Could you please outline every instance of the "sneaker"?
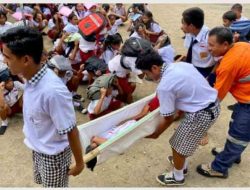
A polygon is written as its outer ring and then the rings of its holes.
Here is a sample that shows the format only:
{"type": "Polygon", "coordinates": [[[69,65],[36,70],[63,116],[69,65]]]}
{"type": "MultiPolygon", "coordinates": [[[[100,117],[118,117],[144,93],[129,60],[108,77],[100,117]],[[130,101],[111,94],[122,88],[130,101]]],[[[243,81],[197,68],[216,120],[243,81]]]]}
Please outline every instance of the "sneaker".
{"type": "Polygon", "coordinates": [[[82,102],[86,100],[81,96],[82,95],[77,94],[76,93],[73,97],[73,100],[75,101],[82,102]]]}
{"type": "Polygon", "coordinates": [[[227,106],[228,110],[233,111],[235,104],[227,106]]]}
{"type": "MultiPolygon", "coordinates": [[[[173,166],[174,166],[173,157],[174,156],[168,156],[167,159],[169,163],[173,166]]],[[[183,174],[186,175],[188,174],[188,169],[187,168],[183,170],[183,174]]]]}
{"type": "Polygon", "coordinates": [[[224,174],[220,172],[213,170],[211,166],[211,163],[207,163],[209,164],[202,164],[198,166],[197,167],[197,172],[202,175],[208,177],[226,178],[228,177],[228,174],[224,174]]]}
{"type": "MultiPolygon", "coordinates": [[[[222,151],[224,150],[220,148],[213,148],[211,151],[212,155],[216,156],[217,155],[222,151]]],[[[238,159],[234,161],[234,163],[239,164],[241,163],[241,158],[238,158],[238,159]]]]}
{"type": "Polygon", "coordinates": [[[6,125],[2,125],[0,128],[0,135],[4,135],[5,132],[8,126],[6,125]]]}
{"type": "Polygon", "coordinates": [[[176,180],[174,176],[173,172],[168,172],[164,173],[156,177],[156,179],[161,185],[168,186],[180,186],[185,184],[185,177],[183,180],[179,181],[176,180]]]}

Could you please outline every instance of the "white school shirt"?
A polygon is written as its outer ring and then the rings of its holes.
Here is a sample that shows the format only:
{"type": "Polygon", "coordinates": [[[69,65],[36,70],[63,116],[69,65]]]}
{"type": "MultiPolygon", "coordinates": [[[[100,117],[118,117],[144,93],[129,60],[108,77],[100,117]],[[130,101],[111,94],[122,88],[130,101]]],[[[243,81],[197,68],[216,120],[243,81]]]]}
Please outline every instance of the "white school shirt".
{"type": "MultiPolygon", "coordinates": [[[[103,103],[101,107],[100,113],[108,109],[109,106],[113,98],[117,96],[118,95],[118,91],[117,90],[113,90],[111,95],[107,97],[104,98],[103,103]]],[[[94,114],[94,110],[97,105],[99,101],[99,98],[98,100],[94,100],[90,101],[89,105],[88,106],[88,113],[93,114],[94,114]]]]}
{"type": "Polygon", "coordinates": [[[95,50],[96,48],[96,42],[92,42],[86,41],[82,36],[79,41],[79,49],[83,52],[87,53],[89,51],[95,50]]]}
{"type": "Polygon", "coordinates": [[[111,28],[107,33],[110,35],[114,35],[119,32],[118,31],[119,24],[120,26],[123,22],[122,19],[119,19],[115,21],[115,22],[111,27],[111,28]]]}
{"type": "Polygon", "coordinates": [[[174,114],[176,110],[180,110],[186,112],[194,113],[207,107],[211,103],[215,102],[217,98],[218,93],[216,89],[212,88],[207,81],[197,70],[192,64],[187,63],[183,62],[181,62],[174,64],[165,64],[163,68],[163,72],[162,77],[159,84],[157,88],[157,95],[159,99],[160,105],[160,112],[162,116],[169,116],[174,114]]]}
{"type": "Polygon", "coordinates": [[[8,30],[9,29],[13,27],[13,24],[9,22],[5,22],[5,24],[4,25],[0,25],[0,34],[2,34],[8,30]]]}
{"type": "Polygon", "coordinates": [[[164,62],[164,63],[169,64],[174,62],[175,52],[175,51],[172,46],[173,45],[169,45],[165,46],[159,49],[158,50],[159,55],[161,56],[164,62]]]}
{"type": "Polygon", "coordinates": [[[152,24],[151,22],[150,30],[153,32],[159,33],[163,30],[162,29],[159,24],[153,22],[152,24]]]}
{"type": "Polygon", "coordinates": [[[20,97],[19,94],[23,92],[24,88],[24,84],[22,84],[22,83],[18,81],[14,81],[14,86],[12,90],[10,91],[9,91],[5,89],[4,92],[4,97],[5,101],[9,107],[11,107],[18,101],[20,97]]]}
{"type": "Polygon", "coordinates": [[[111,49],[113,48],[108,48],[102,53],[101,58],[102,59],[103,59],[106,64],[108,64],[110,60],[114,58],[115,55],[117,55],[118,51],[111,49]]]}
{"type": "Polygon", "coordinates": [[[100,134],[100,137],[107,139],[109,139],[120,133],[126,129],[127,128],[131,126],[136,123],[136,120],[130,120],[121,125],[112,127],[108,130],[100,134]]]}
{"type": "Polygon", "coordinates": [[[131,70],[126,69],[122,67],[120,62],[121,58],[121,55],[116,55],[114,58],[109,61],[108,66],[109,70],[111,73],[115,73],[115,75],[122,78],[126,78],[127,74],[129,74],[131,72],[135,74],[135,75],[139,75],[143,73],[141,70],[137,69],[135,65],[136,57],[124,57],[124,62],[125,66],[129,67],[131,70]]]}
{"type": "Polygon", "coordinates": [[[4,58],[2,53],[0,50],[0,72],[6,69],[7,68],[8,68],[7,64],[4,63],[4,58]]]}
{"type": "Polygon", "coordinates": [[[116,6],[114,8],[114,13],[120,15],[121,16],[125,16],[126,14],[126,12],[125,7],[121,6],[123,7],[119,8],[116,6]]]}
{"type": "Polygon", "coordinates": [[[136,38],[141,39],[142,38],[135,30],[129,38],[135,37],[136,38]]]}
{"type": "Polygon", "coordinates": [[[32,150],[41,153],[49,155],[55,155],[63,151],[69,144],[67,134],[69,132],[76,126],[76,118],[71,94],[60,78],[50,69],[49,70],[46,64],[34,77],[25,84],[23,99],[23,111],[24,125],[23,130],[25,137],[24,143],[32,150]]]}
{"type": "Polygon", "coordinates": [[[194,44],[192,48],[192,64],[197,67],[203,68],[207,68],[212,66],[215,65],[215,61],[211,54],[209,53],[208,48],[208,39],[209,29],[205,26],[203,26],[201,30],[197,36],[191,35],[191,37],[189,37],[186,39],[191,41],[185,43],[188,43],[190,47],[190,44],[193,37],[194,41],[195,39],[199,42],[195,44],[194,44]]]}

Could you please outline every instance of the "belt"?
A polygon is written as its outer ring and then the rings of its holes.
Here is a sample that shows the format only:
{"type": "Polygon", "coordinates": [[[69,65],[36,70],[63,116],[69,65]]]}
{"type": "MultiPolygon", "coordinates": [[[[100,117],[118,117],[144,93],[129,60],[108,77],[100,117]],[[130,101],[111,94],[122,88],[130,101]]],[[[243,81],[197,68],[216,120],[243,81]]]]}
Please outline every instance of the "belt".
{"type": "Polygon", "coordinates": [[[211,120],[214,120],[215,118],[215,116],[212,110],[210,109],[214,107],[215,107],[218,101],[217,99],[215,102],[211,103],[205,108],[203,110],[210,113],[211,117],[211,120]]]}

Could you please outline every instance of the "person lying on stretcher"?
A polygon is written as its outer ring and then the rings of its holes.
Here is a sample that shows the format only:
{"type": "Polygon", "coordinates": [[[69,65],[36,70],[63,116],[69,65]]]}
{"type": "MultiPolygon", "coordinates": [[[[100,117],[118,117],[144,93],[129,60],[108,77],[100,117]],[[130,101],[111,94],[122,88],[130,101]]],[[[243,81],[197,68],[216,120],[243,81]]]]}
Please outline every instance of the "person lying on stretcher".
{"type": "MultiPolygon", "coordinates": [[[[98,136],[93,136],[91,139],[91,143],[86,149],[85,154],[86,154],[105,142],[109,139],[116,135],[128,127],[132,125],[137,121],[147,115],[148,113],[153,111],[159,107],[159,101],[156,95],[149,103],[144,106],[140,113],[131,118],[129,118],[121,122],[117,125],[106,131],[98,136]]],[[[93,172],[93,168],[95,167],[97,160],[95,157],[94,159],[93,159],[87,163],[87,167],[91,169],[93,172]]],[[[175,117],[176,120],[180,117],[178,112],[175,117]]]]}

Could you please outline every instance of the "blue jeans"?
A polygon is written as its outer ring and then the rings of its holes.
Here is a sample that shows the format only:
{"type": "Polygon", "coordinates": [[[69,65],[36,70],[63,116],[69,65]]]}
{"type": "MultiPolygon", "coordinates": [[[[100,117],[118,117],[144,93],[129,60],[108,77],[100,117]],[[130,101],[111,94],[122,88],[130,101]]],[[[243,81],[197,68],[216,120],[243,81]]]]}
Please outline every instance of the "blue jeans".
{"type": "Polygon", "coordinates": [[[220,172],[224,174],[227,174],[229,169],[237,159],[240,159],[242,153],[245,149],[247,145],[250,141],[250,104],[243,104],[239,103],[234,106],[234,109],[232,114],[229,131],[228,134],[229,136],[227,140],[223,151],[217,155],[211,165],[213,170],[220,172]]]}

